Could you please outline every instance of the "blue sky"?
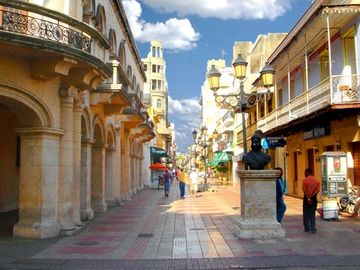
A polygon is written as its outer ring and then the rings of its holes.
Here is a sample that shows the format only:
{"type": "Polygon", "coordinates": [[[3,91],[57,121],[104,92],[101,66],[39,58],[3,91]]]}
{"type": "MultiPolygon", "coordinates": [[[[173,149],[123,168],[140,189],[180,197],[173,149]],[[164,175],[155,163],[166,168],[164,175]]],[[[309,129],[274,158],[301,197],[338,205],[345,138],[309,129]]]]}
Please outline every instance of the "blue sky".
{"type": "Polygon", "coordinates": [[[123,0],[123,4],[135,38],[141,57],[146,57],[149,51],[150,41],[155,39],[163,41],[165,51],[164,56],[167,68],[166,73],[169,92],[169,121],[175,123],[176,139],[179,152],[186,152],[188,146],[192,144],[192,137],[191,133],[193,129],[198,129],[200,121],[200,107],[199,103],[201,87],[205,79],[206,66],[207,60],[224,58],[228,66],[231,66],[232,48],[235,41],[249,41],[254,42],[259,34],[276,33],[287,33],[292,29],[311,4],[311,0],[123,0]]]}

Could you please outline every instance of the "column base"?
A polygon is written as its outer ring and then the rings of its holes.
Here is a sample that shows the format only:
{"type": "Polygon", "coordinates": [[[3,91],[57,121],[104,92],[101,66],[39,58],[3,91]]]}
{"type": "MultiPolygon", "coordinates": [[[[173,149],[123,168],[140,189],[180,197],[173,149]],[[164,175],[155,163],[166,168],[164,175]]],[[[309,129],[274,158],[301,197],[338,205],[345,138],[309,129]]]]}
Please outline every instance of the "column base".
{"type": "Polygon", "coordinates": [[[80,225],[82,226],[74,226],[76,227],[70,230],[61,230],[60,233],[61,236],[71,236],[79,233],[84,230],[86,226],[84,225],[80,225]]]}
{"type": "Polygon", "coordinates": [[[109,199],[111,200],[106,200],[106,203],[108,207],[113,207],[117,205],[117,203],[115,199],[109,199]]]}
{"type": "Polygon", "coordinates": [[[59,235],[60,231],[60,224],[56,222],[52,223],[46,224],[41,224],[37,223],[30,225],[26,225],[18,223],[14,226],[13,231],[13,233],[14,237],[18,237],[36,239],[41,239],[54,237],[59,235]]]}
{"type": "Polygon", "coordinates": [[[261,239],[280,238],[285,237],[285,232],[284,228],[282,228],[281,224],[276,221],[268,221],[268,222],[258,219],[260,220],[253,220],[249,221],[245,220],[240,220],[238,226],[235,226],[235,233],[239,238],[252,239],[261,239]]]}
{"type": "Polygon", "coordinates": [[[117,197],[119,198],[115,198],[116,206],[118,206],[122,204],[122,202],[121,197],[117,197]]]}
{"type": "Polygon", "coordinates": [[[89,221],[93,219],[94,217],[94,213],[93,209],[89,208],[90,209],[81,210],[81,220],[84,221],[89,221]]]}
{"type": "Polygon", "coordinates": [[[97,212],[106,212],[107,210],[107,204],[105,202],[101,202],[103,203],[99,203],[95,208],[94,211],[97,212]]]}

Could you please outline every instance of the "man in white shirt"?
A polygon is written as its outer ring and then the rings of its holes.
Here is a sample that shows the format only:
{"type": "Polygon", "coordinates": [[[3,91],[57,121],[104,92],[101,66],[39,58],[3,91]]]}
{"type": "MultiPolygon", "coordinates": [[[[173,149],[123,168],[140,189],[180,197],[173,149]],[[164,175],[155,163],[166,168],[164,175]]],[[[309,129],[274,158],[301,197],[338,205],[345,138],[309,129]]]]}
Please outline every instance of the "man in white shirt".
{"type": "Polygon", "coordinates": [[[190,176],[191,185],[190,190],[190,194],[192,197],[196,197],[196,195],[198,188],[198,175],[197,170],[194,169],[191,173],[190,176]]]}

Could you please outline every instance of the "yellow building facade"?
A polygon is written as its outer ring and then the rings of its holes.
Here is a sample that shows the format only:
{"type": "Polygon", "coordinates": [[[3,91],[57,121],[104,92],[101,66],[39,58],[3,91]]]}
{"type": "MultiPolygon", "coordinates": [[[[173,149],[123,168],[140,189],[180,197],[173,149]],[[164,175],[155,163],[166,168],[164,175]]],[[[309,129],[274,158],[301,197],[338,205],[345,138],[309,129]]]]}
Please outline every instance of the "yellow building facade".
{"type": "Polygon", "coordinates": [[[147,57],[142,59],[147,80],[144,85],[144,92],[148,99],[147,104],[152,107],[153,115],[156,115],[155,129],[156,131],[155,146],[165,150],[169,155],[172,148],[172,135],[168,118],[168,85],[166,79],[166,63],[164,57],[164,50],[162,41],[153,40],[150,44],[150,49],[147,57]]]}
{"type": "Polygon", "coordinates": [[[10,1],[0,0],[0,7],[0,213],[17,212],[18,220],[13,229],[14,236],[33,238],[44,238],[74,233],[84,226],[82,221],[91,220],[97,212],[102,212],[137,193],[143,188],[142,170],[143,154],[143,144],[153,138],[152,126],[148,123],[149,116],[143,109],[142,99],[143,83],[146,79],[130,28],[120,1],[75,1],[58,0],[40,1],[10,1]]]}

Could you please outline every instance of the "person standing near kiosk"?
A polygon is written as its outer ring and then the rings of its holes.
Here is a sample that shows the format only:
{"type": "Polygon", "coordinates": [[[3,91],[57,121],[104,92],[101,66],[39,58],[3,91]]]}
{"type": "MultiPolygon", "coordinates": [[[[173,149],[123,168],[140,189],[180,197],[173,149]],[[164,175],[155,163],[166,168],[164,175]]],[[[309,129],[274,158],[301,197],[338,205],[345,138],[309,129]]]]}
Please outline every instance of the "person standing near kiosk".
{"type": "Polygon", "coordinates": [[[307,232],[316,233],[317,230],[315,226],[315,213],[317,206],[317,195],[320,190],[320,181],[314,177],[311,169],[307,168],[305,171],[305,177],[302,185],[302,189],[304,193],[303,204],[303,219],[304,231],[307,232]]]}

